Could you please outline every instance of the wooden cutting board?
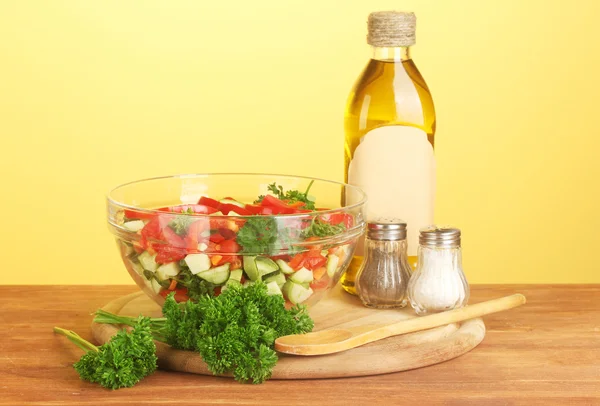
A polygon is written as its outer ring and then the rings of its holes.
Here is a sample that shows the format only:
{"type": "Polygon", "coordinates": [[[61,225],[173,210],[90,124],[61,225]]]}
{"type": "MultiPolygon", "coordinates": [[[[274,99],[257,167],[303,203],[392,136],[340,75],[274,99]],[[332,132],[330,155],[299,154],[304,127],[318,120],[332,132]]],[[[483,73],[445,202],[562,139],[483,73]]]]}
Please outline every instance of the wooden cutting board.
{"type": "MultiPolygon", "coordinates": [[[[280,359],[273,372],[272,379],[310,379],[374,375],[408,370],[440,363],[462,355],[477,346],[485,337],[485,327],[482,319],[473,319],[460,324],[453,324],[429,330],[389,338],[337,354],[314,356],[299,356],[279,354],[280,359]]],[[[377,310],[364,307],[356,297],[346,294],[339,285],[309,311],[315,323],[315,331],[336,327],[346,327],[355,326],[369,330],[410,318],[417,317],[410,307],[400,310],[377,310]]],[[[207,375],[212,375],[198,354],[191,352],[172,349],[165,344],[157,343],[157,352],[160,368],[165,369],[207,375]]],[[[141,291],[115,300],[104,306],[105,310],[118,314],[134,316],[141,314],[154,317],[161,317],[161,308],[141,291]]],[[[102,344],[108,341],[112,335],[116,333],[117,326],[92,323],[92,331],[95,339],[102,344]]]]}

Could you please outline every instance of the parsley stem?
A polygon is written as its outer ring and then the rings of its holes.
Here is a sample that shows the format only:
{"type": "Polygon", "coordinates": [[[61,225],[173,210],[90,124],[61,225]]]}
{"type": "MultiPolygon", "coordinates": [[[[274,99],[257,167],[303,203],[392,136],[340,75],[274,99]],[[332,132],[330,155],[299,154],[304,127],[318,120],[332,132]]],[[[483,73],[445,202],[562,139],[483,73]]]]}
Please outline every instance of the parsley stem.
{"type": "MultiPolygon", "coordinates": [[[[95,316],[93,322],[103,324],[121,324],[134,327],[138,319],[134,317],[117,315],[100,309],[93,313],[95,316]]],[[[149,326],[153,336],[157,341],[166,342],[166,338],[162,332],[165,326],[167,319],[163,317],[161,318],[149,318],[149,326]]]]}
{"type": "Polygon", "coordinates": [[[305,197],[307,197],[310,189],[312,186],[314,182],[314,180],[311,180],[311,181],[308,186],[305,192],[304,193],[305,197]]]}
{"type": "Polygon", "coordinates": [[[54,327],[54,332],[65,336],[72,342],[80,348],[86,352],[91,351],[99,352],[99,348],[81,337],[76,333],[70,330],[66,330],[58,327],[54,327]]]}
{"type": "MultiPolygon", "coordinates": [[[[95,317],[93,321],[96,323],[107,324],[123,324],[129,326],[135,326],[137,322],[137,317],[125,316],[117,315],[100,309],[93,313],[95,317]]],[[[161,318],[150,318],[150,326],[152,330],[163,327],[167,319],[163,317],[161,318]]]]}

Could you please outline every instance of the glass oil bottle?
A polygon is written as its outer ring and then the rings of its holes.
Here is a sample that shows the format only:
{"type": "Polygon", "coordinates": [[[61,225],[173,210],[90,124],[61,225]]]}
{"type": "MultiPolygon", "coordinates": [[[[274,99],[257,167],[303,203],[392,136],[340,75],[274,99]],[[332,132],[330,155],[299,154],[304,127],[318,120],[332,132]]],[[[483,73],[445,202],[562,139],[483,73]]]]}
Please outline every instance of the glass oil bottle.
{"type": "MultiPolygon", "coordinates": [[[[411,57],[410,47],[415,44],[416,16],[412,13],[404,12],[377,12],[369,14],[367,42],[372,46],[372,57],[356,82],[349,96],[345,113],[345,139],[344,158],[346,182],[361,187],[369,197],[367,220],[382,217],[403,218],[408,224],[408,258],[412,268],[416,268],[419,229],[433,223],[433,209],[435,194],[435,161],[433,151],[436,123],[434,104],[428,87],[411,57]]],[[[342,279],[342,285],[347,292],[356,294],[355,279],[362,260],[362,243],[359,243],[355,257],[342,279]]]]}

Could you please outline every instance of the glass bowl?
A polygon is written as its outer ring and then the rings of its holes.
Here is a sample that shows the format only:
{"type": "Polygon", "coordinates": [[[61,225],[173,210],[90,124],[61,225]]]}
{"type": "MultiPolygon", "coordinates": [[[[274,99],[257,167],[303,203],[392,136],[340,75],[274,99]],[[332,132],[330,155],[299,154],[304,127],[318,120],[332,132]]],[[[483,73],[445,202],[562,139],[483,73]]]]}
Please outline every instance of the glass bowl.
{"type": "Polygon", "coordinates": [[[358,240],[364,229],[366,195],[359,188],[338,182],[306,177],[263,174],[191,174],[139,180],[119,186],[110,191],[107,198],[108,224],[116,239],[120,254],[128,272],[139,287],[160,306],[169,292],[174,292],[177,301],[196,300],[203,294],[217,295],[233,284],[248,285],[260,280],[266,284],[270,294],[283,294],[287,306],[301,303],[311,307],[336,284],[349,265],[358,240]]]}

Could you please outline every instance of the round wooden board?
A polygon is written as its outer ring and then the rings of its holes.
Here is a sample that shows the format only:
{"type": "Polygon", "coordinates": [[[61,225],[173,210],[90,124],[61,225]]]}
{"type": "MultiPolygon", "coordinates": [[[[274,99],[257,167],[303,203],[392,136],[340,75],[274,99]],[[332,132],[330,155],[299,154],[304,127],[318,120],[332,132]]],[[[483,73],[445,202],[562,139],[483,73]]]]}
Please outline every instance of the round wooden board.
{"type": "MultiPolygon", "coordinates": [[[[408,370],[440,363],[462,355],[477,346],[485,337],[485,327],[482,319],[473,319],[460,324],[453,324],[429,330],[389,338],[336,354],[316,356],[300,356],[279,354],[279,361],[273,371],[272,379],[311,379],[375,375],[408,370]]],[[[367,330],[411,318],[416,316],[412,309],[392,310],[375,310],[364,307],[357,298],[344,293],[339,285],[309,311],[315,322],[315,331],[336,327],[359,327],[367,330]]],[[[170,370],[207,375],[212,375],[198,354],[187,351],[175,350],[162,343],[157,343],[157,352],[160,368],[170,370]]],[[[103,309],[114,313],[135,316],[141,314],[154,317],[161,317],[161,308],[141,291],[109,302],[103,309]]],[[[117,326],[92,323],[93,337],[100,343],[106,343],[117,330],[117,326]]]]}

